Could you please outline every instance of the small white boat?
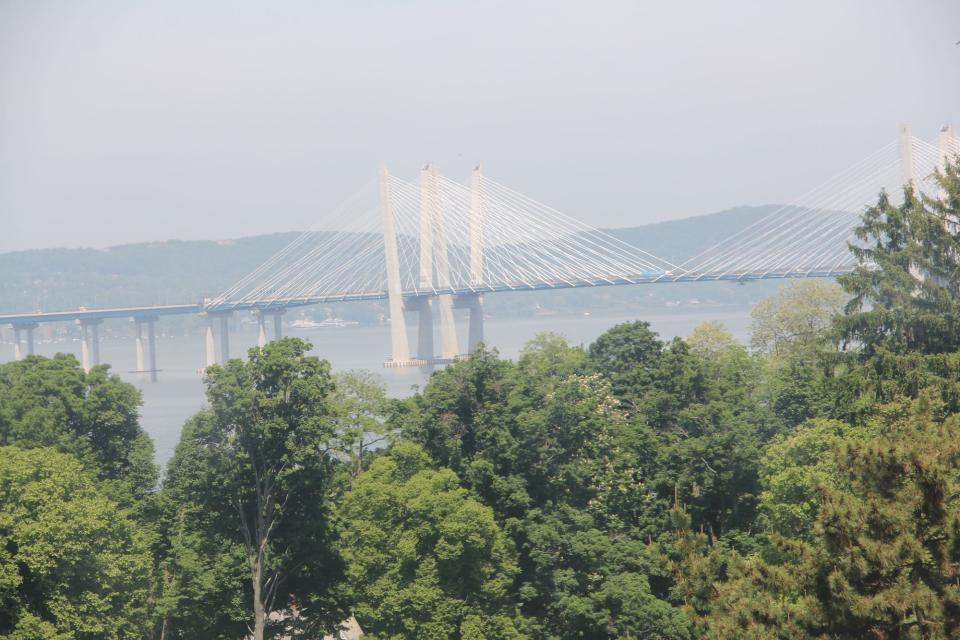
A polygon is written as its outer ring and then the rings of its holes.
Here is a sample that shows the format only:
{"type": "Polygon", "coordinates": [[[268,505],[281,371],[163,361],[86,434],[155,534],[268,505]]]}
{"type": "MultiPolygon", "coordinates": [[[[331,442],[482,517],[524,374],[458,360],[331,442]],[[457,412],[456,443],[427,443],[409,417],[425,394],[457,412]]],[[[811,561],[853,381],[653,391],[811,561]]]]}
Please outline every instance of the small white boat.
{"type": "Polygon", "coordinates": [[[305,330],[329,328],[338,328],[350,326],[356,326],[360,323],[356,321],[346,320],[339,318],[329,318],[319,322],[305,319],[296,320],[291,323],[291,327],[296,330],[305,330]]]}

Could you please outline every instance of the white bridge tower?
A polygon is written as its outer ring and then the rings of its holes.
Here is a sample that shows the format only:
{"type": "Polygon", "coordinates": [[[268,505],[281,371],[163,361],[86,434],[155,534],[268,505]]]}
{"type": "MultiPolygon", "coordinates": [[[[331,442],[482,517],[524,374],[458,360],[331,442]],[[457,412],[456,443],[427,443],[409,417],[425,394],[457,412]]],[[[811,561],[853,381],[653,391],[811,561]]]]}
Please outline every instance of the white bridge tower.
{"type": "MultiPolygon", "coordinates": [[[[419,195],[418,246],[419,261],[416,272],[416,290],[405,295],[402,289],[394,212],[389,173],[382,167],[380,174],[380,197],[383,216],[384,246],[391,331],[391,358],[384,363],[386,367],[431,367],[438,363],[452,362],[461,355],[454,317],[454,308],[469,309],[469,329],[468,352],[472,352],[483,339],[483,316],[481,294],[454,292],[455,285],[451,276],[447,208],[440,189],[440,178],[435,165],[428,164],[421,170],[419,195]],[[405,312],[416,312],[418,317],[416,358],[412,360],[406,330],[405,312]],[[434,348],[434,306],[437,312],[439,328],[439,355],[434,348]]],[[[469,217],[469,274],[471,286],[483,284],[483,214],[480,167],[476,166],[472,174],[469,217]]]]}

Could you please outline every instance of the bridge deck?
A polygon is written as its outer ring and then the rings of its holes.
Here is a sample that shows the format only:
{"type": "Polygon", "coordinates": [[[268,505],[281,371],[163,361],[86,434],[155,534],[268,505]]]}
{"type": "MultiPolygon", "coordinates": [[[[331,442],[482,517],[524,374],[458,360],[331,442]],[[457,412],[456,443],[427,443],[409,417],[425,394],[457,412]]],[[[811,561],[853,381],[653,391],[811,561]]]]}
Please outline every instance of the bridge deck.
{"type": "Polygon", "coordinates": [[[180,304],[178,305],[156,305],[152,306],[92,309],[83,308],[79,309],[48,312],[39,311],[8,314],[0,314],[0,324],[26,324],[46,322],[67,322],[85,320],[93,320],[115,318],[145,318],[172,315],[180,315],[203,312],[202,304],[180,304]]]}
{"type": "MultiPolygon", "coordinates": [[[[372,291],[329,296],[274,299],[268,300],[225,302],[214,305],[192,304],[55,311],[0,314],[0,324],[22,325],[47,322],[63,322],[117,318],[136,318],[249,310],[257,311],[342,302],[383,300],[387,297],[386,291],[372,291]]],[[[825,278],[850,273],[850,269],[829,271],[740,274],[730,273],[641,274],[634,276],[575,282],[561,282],[488,286],[482,285],[455,288],[403,291],[404,299],[413,299],[446,295],[460,296],[515,291],[557,290],[579,288],[684,282],[748,282],[775,279],[804,278],[825,278]]]]}

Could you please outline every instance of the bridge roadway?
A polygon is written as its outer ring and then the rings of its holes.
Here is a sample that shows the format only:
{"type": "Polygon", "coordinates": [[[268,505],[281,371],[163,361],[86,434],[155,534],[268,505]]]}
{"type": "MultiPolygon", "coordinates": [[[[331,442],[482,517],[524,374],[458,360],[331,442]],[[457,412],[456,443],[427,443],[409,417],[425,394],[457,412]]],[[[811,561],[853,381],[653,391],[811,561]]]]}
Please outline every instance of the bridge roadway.
{"type": "Polygon", "coordinates": [[[198,314],[204,311],[202,304],[182,304],[178,305],[161,305],[138,307],[129,307],[94,309],[82,308],[78,309],[49,312],[38,311],[9,314],[0,314],[0,324],[25,325],[49,322],[69,322],[101,320],[115,318],[152,318],[171,315],[198,314]]]}
{"type": "MultiPolygon", "coordinates": [[[[229,359],[229,316],[235,311],[249,311],[258,313],[260,345],[266,342],[266,315],[274,316],[274,338],[282,336],[282,315],[286,309],[310,305],[387,299],[387,291],[369,291],[326,296],[279,298],[267,300],[211,301],[189,304],[68,310],[49,312],[42,311],[7,314],[0,314],[0,324],[13,327],[15,359],[21,359],[21,333],[25,333],[27,355],[34,353],[34,331],[40,323],[61,322],[76,322],[82,326],[82,364],[86,370],[99,363],[99,325],[106,319],[131,318],[136,324],[137,373],[157,380],[155,324],[161,316],[196,314],[207,317],[205,346],[207,366],[216,363],[214,340],[214,319],[220,320],[220,362],[229,359]],[[143,325],[146,325],[147,342],[144,350],[143,325]]],[[[482,309],[479,302],[481,294],[512,291],[552,290],[661,283],[726,281],[742,283],[761,280],[795,278],[834,277],[851,271],[850,270],[743,273],[649,273],[592,280],[562,281],[534,284],[520,283],[493,286],[483,285],[422,290],[408,290],[401,293],[406,311],[419,311],[421,348],[419,357],[403,362],[386,361],[384,366],[430,366],[442,362],[433,355],[431,312],[427,300],[441,296],[452,296],[459,306],[471,308],[469,351],[482,340],[483,330],[482,309]]]]}
{"type": "MultiPolygon", "coordinates": [[[[676,276],[668,274],[655,274],[571,282],[560,281],[548,283],[530,284],[519,283],[512,285],[478,285],[466,287],[434,288],[427,290],[409,290],[402,292],[402,297],[408,300],[446,296],[462,296],[513,291],[558,290],[562,289],[683,282],[706,282],[719,281],[746,282],[773,279],[812,278],[827,278],[850,273],[850,270],[833,270],[832,271],[790,272],[759,274],[687,274],[676,276]]],[[[255,311],[344,302],[382,300],[387,298],[387,291],[364,292],[313,297],[282,298],[258,301],[223,302],[209,305],[203,309],[207,312],[220,312],[250,310],[255,311]]],[[[5,322],[4,316],[0,316],[0,323],[5,322]]]]}
{"type": "MultiPolygon", "coordinates": [[[[19,325],[53,322],[78,322],[120,318],[147,319],[170,315],[215,314],[233,311],[272,311],[295,307],[343,302],[382,300],[388,298],[385,290],[312,297],[277,298],[268,300],[145,306],[92,309],[79,309],[47,312],[43,311],[0,314],[0,324],[19,325]]],[[[530,285],[522,283],[495,286],[479,285],[467,287],[423,290],[406,290],[401,295],[406,299],[430,298],[445,295],[459,296],[512,291],[552,290],[627,285],[685,282],[711,282],[715,281],[746,282],[773,279],[804,278],[826,278],[851,273],[850,269],[825,271],[740,274],[729,273],[711,274],[686,273],[681,275],[663,274],[645,274],[629,277],[570,282],[562,281],[530,285]]]]}

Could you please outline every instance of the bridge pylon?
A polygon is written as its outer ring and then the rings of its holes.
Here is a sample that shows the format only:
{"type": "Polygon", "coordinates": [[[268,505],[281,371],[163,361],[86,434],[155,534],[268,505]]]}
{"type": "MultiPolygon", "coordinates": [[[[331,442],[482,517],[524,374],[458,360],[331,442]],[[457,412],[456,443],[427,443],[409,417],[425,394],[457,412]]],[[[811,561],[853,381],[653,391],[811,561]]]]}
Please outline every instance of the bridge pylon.
{"type": "MultiPolygon", "coordinates": [[[[435,277],[436,287],[442,290],[451,288],[451,284],[445,211],[439,192],[436,167],[430,163],[421,176],[425,184],[421,189],[421,221],[425,215],[429,218],[432,229],[433,250],[435,263],[435,277]]],[[[448,294],[438,295],[438,302],[441,358],[447,360],[459,357],[459,351],[453,312],[453,297],[448,294]]],[[[427,270],[433,270],[431,265],[427,265],[427,270]]],[[[424,264],[420,266],[423,274],[424,264]]]]}
{"type": "Polygon", "coordinates": [[[905,124],[901,126],[900,137],[900,148],[902,179],[903,185],[908,185],[913,189],[916,194],[920,195],[920,183],[917,178],[915,167],[913,148],[913,137],[910,125],[905,124]]]}
{"type": "Polygon", "coordinates": [[[410,358],[402,294],[395,222],[388,172],[385,166],[381,166],[379,173],[379,185],[380,205],[383,218],[384,249],[387,280],[387,292],[391,337],[391,362],[407,362],[410,358]]]}

